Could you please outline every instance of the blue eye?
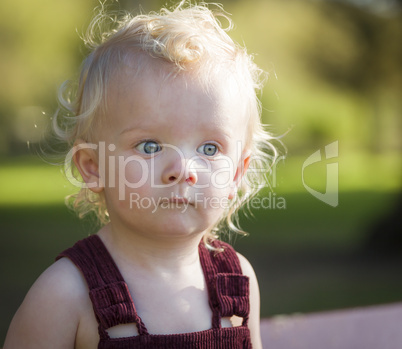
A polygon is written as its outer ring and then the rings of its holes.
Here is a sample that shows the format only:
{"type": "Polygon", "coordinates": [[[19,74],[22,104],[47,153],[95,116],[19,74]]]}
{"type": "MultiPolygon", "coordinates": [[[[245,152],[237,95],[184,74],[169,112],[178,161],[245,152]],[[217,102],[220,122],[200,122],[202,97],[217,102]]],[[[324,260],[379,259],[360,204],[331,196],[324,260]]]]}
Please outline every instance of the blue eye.
{"type": "Polygon", "coordinates": [[[208,144],[204,144],[197,149],[197,151],[205,155],[210,156],[214,156],[218,152],[218,148],[215,144],[207,143],[208,144]]]}
{"type": "Polygon", "coordinates": [[[160,151],[162,148],[159,144],[153,141],[144,141],[137,145],[136,148],[139,151],[146,154],[152,154],[160,151]]]}

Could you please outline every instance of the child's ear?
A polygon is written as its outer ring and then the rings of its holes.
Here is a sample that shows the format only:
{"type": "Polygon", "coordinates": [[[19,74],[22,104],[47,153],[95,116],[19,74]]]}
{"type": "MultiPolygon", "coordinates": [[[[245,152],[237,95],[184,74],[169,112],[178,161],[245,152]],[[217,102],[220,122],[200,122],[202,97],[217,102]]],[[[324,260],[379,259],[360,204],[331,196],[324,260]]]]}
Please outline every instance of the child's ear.
{"type": "Polygon", "coordinates": [[[98,159],[96,151],[96,146],[85,142],[86,141],[78,140],[75,142],[74,149],[75,147],[73,158],[74,163],[81,175],[88,188],[92,191],[96,193],[100,193],[104,187],[102,179],[100,176],[99,171],[98,159]]]}
{"type": "Polygon", "coordinates": [[[246,172],[249,166],[251,157],[251,153],[249,150],[245,150],[242,154],[241,158],[239,161],[233,181],[228,198],[231,200],[235,197],[237,190],[240,184],[242,179],[246,172]]]}

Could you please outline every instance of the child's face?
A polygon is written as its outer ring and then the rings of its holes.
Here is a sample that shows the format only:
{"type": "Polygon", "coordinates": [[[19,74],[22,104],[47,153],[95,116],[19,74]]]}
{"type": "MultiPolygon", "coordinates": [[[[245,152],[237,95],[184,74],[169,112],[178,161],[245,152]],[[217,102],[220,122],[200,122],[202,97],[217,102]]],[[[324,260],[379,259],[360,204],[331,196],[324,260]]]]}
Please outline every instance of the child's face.
{"type": "Polygon", "coordinates": [[[186,73],[165,80],[160,72],[146,71],[135,77],[127,70],[120,73],[109,89],[106,122],[99,131],[98,141],[105,142],[105,162],[99,158],[99,172],[105,185],[104,194],[112,224],[118,225],[120,229],[128,229],[139,234],[151,234],[163,236],[180,236],[203,232],[215,224],[229,204],[229,199],[233,196],[235,185],[241,177],[245,160],[243,151],[247,129],[246,108],[234,79],[214,77],[206,88],[186,73]]]}

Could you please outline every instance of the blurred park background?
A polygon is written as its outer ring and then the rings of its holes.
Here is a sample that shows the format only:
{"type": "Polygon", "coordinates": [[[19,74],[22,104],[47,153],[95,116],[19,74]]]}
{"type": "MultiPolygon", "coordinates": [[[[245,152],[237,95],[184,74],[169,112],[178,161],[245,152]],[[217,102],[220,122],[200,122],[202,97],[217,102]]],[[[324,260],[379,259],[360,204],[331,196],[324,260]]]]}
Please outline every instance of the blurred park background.
{"type": "MultiPolygon", "coordinates": [[[[287,133],[282,139],[287,147],[287,159],[279,161],[271,178],[272,188],[261,193],[271,201],[271,208],[253,210],[254,217],[241,219],[243,228],[251,234],[247,237],[231,239],[236,248],[252,262],[261,284],[261,316],[270,317],[279,314],[302,313],[402,301],[401,165],[402,133],[402,2],[394,0],[227,0],[222,2],[236,24],[231,36],[255,55],[255,61],[270,75],[262,95],[264,120],[278,136],[287,133]],[[339,204],[334,207],[319,200],[307,191],[306,186],[323,193],[326,189],[326,166],[337,162],[339,171],[339,204]],[[302,181],[302,164],[316,151],[321,151],[324,160],[306,167],[302,181]],[[325,160],[324,147],[338,141],[338,157],[325,160]]],[[[92,0],[1,0],[0,8],[0,111],[0,344],[4,339],[9,322],[30,286],[60,251],[96,230],[90,221],[80,222],[64,205],[64,196],[75,190],[62,175],[59,167],[49,164],[39,156],[41,140],[57,107],[56,96],[58,88],[63,81],[77,77],[81,61],[87,52],[78,34],[85,32],[97,2],[92,0]]],[[[144,11],[157,10],[165,1],[122,1],[109,1],[112,7],[138,11],[140,4],[144,11]]]]}

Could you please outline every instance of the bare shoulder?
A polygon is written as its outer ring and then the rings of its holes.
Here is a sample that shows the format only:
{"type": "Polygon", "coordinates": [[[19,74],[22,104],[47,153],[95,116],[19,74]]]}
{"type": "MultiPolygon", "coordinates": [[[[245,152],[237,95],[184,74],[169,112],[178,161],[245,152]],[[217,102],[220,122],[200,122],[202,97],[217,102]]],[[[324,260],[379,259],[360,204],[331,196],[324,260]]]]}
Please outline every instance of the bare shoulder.
{"type": "Polygon", "coordinates": [[[244,276],[245,275],[249,277],[250,283],[250,309],[249,324],[248,326],[250,330],[251,337],[253,348],[262,348],[260,329],[260,295],[258,283],[256,275],[252,266],[248,260],[243,256],[241,254],[237,253],[244,276]]]}
{"type": "Polygon", "coordinates": [[[74,348],[76,334],[83,307],[85,305],[88,292],[86,284],[81,274],[71,261],[64,257],[45,270],[32,286],[14,317],[11,323],[6,339],[4,349],[21,348],[74,348]]]}
{"type": "Polygon", "coordinates": [[[250,297],[257,297],[258,299],[258,307],[259,305],[259,290],[257,278],[253,268],[251,264],[244,256],[239,253],[237,253],[237,255],[239,259],[243,274],[249,277],[250,283],[250,297]]]}
{"type": "Polygon", "coordinates": [[[256,280],[256,276],[253,268],[251,264],[244,256],[237,252],[236,253],[239,259],[242,270],[244,275],[248,276],[250,278],[255,278],[256,280]]]}

